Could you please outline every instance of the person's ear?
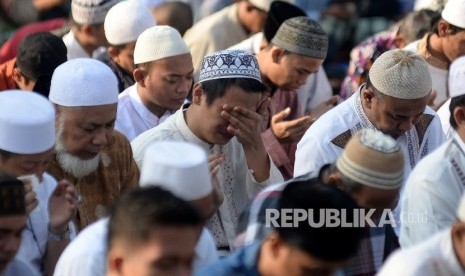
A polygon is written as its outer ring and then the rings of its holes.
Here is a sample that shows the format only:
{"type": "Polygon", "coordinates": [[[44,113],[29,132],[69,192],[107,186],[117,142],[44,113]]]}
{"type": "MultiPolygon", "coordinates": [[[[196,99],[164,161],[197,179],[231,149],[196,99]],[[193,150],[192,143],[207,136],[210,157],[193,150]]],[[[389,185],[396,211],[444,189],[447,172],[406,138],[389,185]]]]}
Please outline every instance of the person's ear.
{"type": "Polygon", "coordinates": [[[119,49],[116,48],[112,46],[109,46],[107,51],[109,56],[114,62],[118,63],[119,61],[119,53],[120,53],[119,49]]]}
{"type": "Polygon", "coordinates": [[[91,25],[86,24],[82,24],[80,29],[82,33],[83,33],[88,36],[92,36],[94,32],[94,30],[91,25]]]}
{"type": "Polygon", "coordinates": [[[271,53],[272,61],[275,63],[280,63],[281,59],[284,55],[284,50],[278,47],[274,47],[271,49],[271,53]]]}
{"type": "Polygon", "coordinates": [[[116,254],[112,251],[111,250],[108,254],[107,261],[107,269],[106,269],[108,274],[107,275],[111,276],[122,275],[123,265],[124,260],[123,259],[122,257],[116,254]]]}
{"type": "Polygon", "coordinates": [[[280,250],[283,244],[283,242],[279,235],[276,231],[274,231],[267,237],[267,241],[268,241],[271,254],[274,257],[272,258],[277,258],[280,253],[280,250]]]}
{"type": "Polygon", "coordinates": [[[204,91],[201,83],[195,83],[192,90],[192,103],[196,105],[200,105],[202,100],[202,97],[204,93],[204,91]]]}
{"type": "Polygon", "coordinates": [[[22,73],[20,69],[16,67],[16,68],[13,69],[13,78],[17,86],[22,90],[28,90],[32,88],[33,87],[29,87],[30,85],[34,86],[31,84],[31,80],[22,73]]]}
{"type": "Polygon", "coordinates": [[[452,117],[453,116],[455,121],[457,125],[457,127],[462,126],[462,129],[465,125],[465,107],[463,106],[456,106],[453,111],[452,117]]]}
{"type": "MultiPolygon", "coordinates": [[[[465,223],[458,220],[453,225],[452,223],[451,232],[452,240],[453,244],[464,245],[465,243],[465,223]]],[[[465,248],[458,248],[456,249],[461,250],[465,249],[465,248]]]]}
{"type": "Polygon", "coordinates": [[[147,78],[148,72],[144,69],[146,68],[141,67],[137,67],[133,72],[133,77],[137,84],[143,88],[146,88],[145,81],[146,76],[147,78]]]}
{"type": "Polygon", "coordinates": [[[451,34],[451,32],[450,25],[446,22],[444,20],[440,20],[438,24],[438,36],[440,37],[444,37],[450,34],[451,34]]]}
{"type": "Polygon", "coordinates": [[[369,89],[363,88],[361,92],[362,103],[366,108],[371,109],[375,98],[375,94],[373,90],[370,87],[369,89]]]}
{"type": "Polygon", "coordinates": [[[328,176],[328,180],[327,184],[330,185],[331,185],[341,190],[344,190],[344,186],[341,180],[340,176],[341,175],[337,172],[333,173],[330,173],[328,176]]]}

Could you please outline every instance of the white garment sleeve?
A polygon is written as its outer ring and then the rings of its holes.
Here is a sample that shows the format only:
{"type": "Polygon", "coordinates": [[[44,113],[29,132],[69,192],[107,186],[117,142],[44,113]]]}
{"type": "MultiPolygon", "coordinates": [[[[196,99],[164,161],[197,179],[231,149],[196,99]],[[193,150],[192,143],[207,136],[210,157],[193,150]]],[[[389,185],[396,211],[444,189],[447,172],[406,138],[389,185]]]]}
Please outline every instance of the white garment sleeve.
{"type": "MultiPolygon", "coordinates": [[[[297,146],[294,169],[294,177],[297,177],[313,171],[319,170],[323,165],[334,162],[338,156],[335,151],[331,149],[332,145],[325,145],[325,148],[321,146],[322,141],[311,135],[307,132],[298,144],[297,146]]],[[[342,148],[341,151],[342,154],[342,148]]]]}
{"type": "Polygon", "coordinates": [[[217,261],[218,259],[218,254],[216,248],[215,242],[211,234],[208,229],[204,228],[198,242],[195,250],[196,252],[196,257],[193,264],[193,270],[194,274],[199,271],[217,261]]]}

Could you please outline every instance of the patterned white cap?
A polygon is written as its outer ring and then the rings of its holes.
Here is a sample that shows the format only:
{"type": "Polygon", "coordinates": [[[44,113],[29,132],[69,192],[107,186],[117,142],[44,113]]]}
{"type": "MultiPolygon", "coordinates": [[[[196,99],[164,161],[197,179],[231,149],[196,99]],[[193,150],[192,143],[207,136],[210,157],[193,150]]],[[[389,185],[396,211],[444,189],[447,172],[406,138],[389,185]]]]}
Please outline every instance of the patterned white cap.
{"type": "Polygon", "coordinates": [[[14,153],[21,154],[35,154],[44,152],[51,149],[55,144],[55,111],[51,103],[44,97],[34,92],[26,92],[18,90],[8,90],[0,93],[0,149],[14,153]]]}
{"type": "Polygon", "coordinates": [[[96,106],[118,103],[118,85],[116,77],[109,67],[103,63],[94,59],[86,58],[78,58],[66,62],[56,68],[53,74],[51,84],[49,97],[50,101],[56,104],[69,107],[88,106],[96,106]]]}
{"type": "Polygon", "coordinates": [[[442,18],[453,25],[454,25],[461,28],[465,28],[465,0],[448,0],[442,12],[442,18]]]}
{"type": "Polygon", "coordinates": [[[106,15],[110,9],[121,0],[72,0],[71,7],[72,16],[74,21],[79,24],[86,24],[91,25],[100,24],[104,22],[106,15]]]}
{"type": "Polygon", "coordinates": [[[155,26],[144,31],[137,39],[134,54],[134,64],[140,64],[174,56],[190,53],[190,52],[188,47],[177,30],[169,26],[163,26],[155,26]]]}
{"type": "Polygon", "coordinates": [[[411,51],[399,49],[394,49],[384,53],[375,60],[369,72],[369,77],[374,87],[380,92],[388,96],[400,99],[419,99],[428,95],[432,89],[432,81],[429,69],[426,61],[417,54],[411,51]]]}
{"type": "Polygon", "coordinates": [[[136,0],[127,0],[119,3],[112,7],[106,16],[104,24],[105,35],[109,43],[113,45],[122,45],[131,42],[135,42],[140,34],[147,29],[156,25],[156,22],[153,16],[144,4],[136,0]]]}
{"type": "Polygon", "coordinates": [[[336,166],[341,173],[352,180],[361,184],[380,189],[389,190],[398,188],[403,184],[404,168],[404,156],[398,143],[393,138],[378,131],[370,129],[364,129],[354,135],[347,144],[341,157],[336,162],[336,166]]]}
{"type": "Polygon", "coordinates": [[[450,67],[449,72],[449,83],[448,81],[449,88],[450,98],[465,95],[465,56],[462,56],[453,61],[450,67]]]}
{"type": "Polygon", "coordinates": [[[201,67],[199,79],[199,83],[210,80],[225,78],[250,78],[262,82],[260,71],[257,59],[251,54],[242,50],[225,50],[216,52],[204,57],[201,67]]]}
{"type": "Polygon", "coordinates": [[[167,141],[162,142],[157,142],[149,146],[145,153],[141,171],[140,186],[158,186],[164,188],[180,198],[189,201],[200,199],[207,196],[212,193],[213,188],[208,167],[207,155],[201,148],[195,145],[183,142],[167,141]]]}

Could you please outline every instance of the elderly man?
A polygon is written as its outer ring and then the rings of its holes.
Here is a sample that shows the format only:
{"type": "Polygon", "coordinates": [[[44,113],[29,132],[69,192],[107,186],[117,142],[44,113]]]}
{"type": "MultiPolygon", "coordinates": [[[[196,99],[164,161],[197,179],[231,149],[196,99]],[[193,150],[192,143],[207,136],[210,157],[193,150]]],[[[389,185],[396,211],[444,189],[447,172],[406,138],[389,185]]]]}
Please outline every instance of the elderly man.
{"type": "MultiPolygon", "coordinates": [[[[420,56],[426,60],[432,79],[432,88],[437,94],[434,104],[438,109],[450,96],[450,91],[448,91],[447,82],[449,66],[454,60],[460,56],[465,55],[465,48],[463,44],[465,40],[465,18],[463,15],[465,12],[465,3],[460,0],[448,0],[442,12],[442,17],[436,25],[432,33],[426,34],[423,38],[412,43],[406,46],[405,49],[417,52],[420,56]]],[[[450,116],[446,115],[447,119],[450,116]]]]}
{"type": "Polygon", "coordinates": [[[113,129],[116,118],[118,95],[116,78],[111,70],[104,64],[98,61],[90,59],[76,59],[67,62],[58,67],[53,75],[49,100],[56,106],[56,125],[57,140],[55,156],[47,171],[58,179],[66,179],[72,182],[82,197],[82,202],[78,208],[77,226],[81,229],[104,215],[109,204],[129,188],[137,186],[139,178],[139,171],[134,161],[129,143],[123,135],[113,129]]]}
{"type": "Polygon", "coordinates": [[[16,177],[29,181],[34,191],[30,193],[30,186],[26,186],[27,192],[25,201],[29,202],[31,195],[35,194],[38,207],[29,214],[26,227],[23,233],[23,241],[18,251],[17,258],[31,265],[35,273],[40,274],[52,274],[57,260],[64,248],[76,235],[75,226],[71,221],[75,215],[77,207],[77,195],[72,185],[65,180],[57,184],[56,180],[45,171],[54,154],[55,136],[55,112],[53,106],[46,98],[35,93],[27,93],[17,90],[0,93],[0,161],[0,168],[16,177]]]}
{"type": "MultiPolygon", "coordinates": [[[[171,192],[176,196],[191,203],[197,208],[205,222],[216,212],[221,200],[219,191],[212,187],[206,154],[197,146],[181,142],[161,142],[152,144],[147,150],[144,157],[144,165],[141,171],[141,186],[158,186],[171,192]]],[[[71,245],[64,252],[57,265],[55,276],[90,275],[105,275],[105,261],[107,246],[105,242],[108,236],[108,219],[102,219],[85,229],[71,245]]],[[[208,230],[204,229],[196,247],[196,253],[193,265],[194,272],[217,260],[217,255],[214,241],[208,230]]]]}
{"type": "Polygon", "coordinates": [[[0,91],[10,89],[18,89],[37,92],[45,96],[48,96],[52,74],[56,67],[63,63],[67,60],[67,50],[62,40],[58,37],[49,33],[36,33],[28,36],[23,40],[19,47],[17,57],[10,60],[0,66],[0,91]]]}
{"type": "Polygon", "coordinates": [[[274,0],[241,0],[211,15],[204,18],[197,23],[185,33],[184,38],[191,52],[195,71],[196,81],[201,68],[204,56],[211,54],[211,53],[225,49],[248,38],[250,34],[260,32],[263,28],[270,5],[274,0]]]}
{"type": "MultiPolygon", "coordinates": [[[[441,145],[444,139],[439,119],[432,109],[426,106],[430,98],[432,81],[427,64],[420,56],[410,51],[396,49],[385,52],[374,63],[370,70],[368,79],[366,84],[361,86],[358,92],[350,98],[325,114],[309,128],[299,143],[297,149],[294,176],[298,176],[316,170],[324,164],[333,162],[342,154],[343,149],[354,132],[363,128],[377,129],[397,140],[401,146],[405,156],[405,178],[409,175],[412,169],[419,161],[423,157],[441,145]]],[[[399,213],[396,209],[396,218],[399,222],[399,213]]],[[[399,223],[396,228],[397,233],[399,230],[399,223]]]]}
{"type": "Polygon", "coordinates": [[[445,275],[465,275],[465,261],[463,257],[463,252],[465,252],[465,246],[464,242],[465,236],[465,196],[462,196],[461,202],[457,208],[453,224],[445,229],[416,245],[410,248],[400,250],[392,255],[387,261],[377,276],[389,276],[394,275],[413,276],[420,275],[424,276],[445,275]]]}
{"type": "Polygon", "coordinates": [[[147,147],[155,141],[171,140],[184,141],[196,144],[209,154],[212,168],[219,166],[218,172],[214,178],[224,195],[224,201],[219,210],[208,223],[208,227],[213,233],[218,248],[227,254],[233,245],[237,215],[246,204],[248,200],[252,198],[263,188],[272,183],[282,181],[281,175],[267,154],[260,137],[261,115],[267,111],[268,99],[263,100],[263,94],[266,88],[262,83],[257,61],[252,55],[242,51],[224,50],[205,57],[200,76],[200,82],[194,85],[192,102],[189,107],[179,110],[161,125],[140,135],[132,143],[136,161],[141,165],[143,155],[147,147]]]}
{"type": "Polygon", "coordinates": [[[193,65],[190,52],[177,30],[168,26],[155,26],[144,31],[137,39],[134,52],[134,62],[137,67],[133,73],[136,84],[128,88],[119,95],[118,111],[115,128],[122,133],[131,141],[140,134],[156,126],[164,121],[182,106],[192,86],[193,65]]]}
{"type": "Polygon", "coordinates": [[[0,254],[1,258],[0,267],[0,275],[5,276],[32,275],[40,275],[34,273],[30,268],[28,264],[21,261],[15,258],[16,254],[21,242],[22,233],[26,226],[26,222],[27,218],[24,198],[25,196],[24,184],[20,181],[0,170],[0,229],[2,234],[0,237],[0,254]]]}
{"type": "MultiPolygon", "coordinates": [[[[389,210],[396,205],[403,180],[404,164],[404,157],[399,145],[391,137],[370,129],[364,129],[351,138],[344,150],[344,154],[333,164],[326,164],[318,170],[296,178],[311,181],[319,181],[323,184],[335,186],[349,194],[357,203],[362,208],[375,210],[371,218],[375,223],[382,217],[385,210],[389,210]]],[[[345,270],[345,275],[373,275],[379,270],[381,265],[393,250],[399,247],[392,225],[388,224],[380,227],[372,227],[362,240],[362,244],[359,249],[356,256],[345,270]]],[[[273,230],[266,226],[264,221],[266,209],[275,208],[283,190],[287,186],[296,181],[292,180],[281,184],[277,184],[266,189],[257,196],[252,203],[246,232],[240,235],[245,238],[245,245],[264,238],[273,230]]]]}
{"type": "Polygon", "coordinates": [[[465,192],[464,170],[465,166],[465,127],[462,123],[465,119],[465,86],[464,82],[465,70],[465,57],[461,57],[452,63],[450,70],[449,83],[451,99],[450,106],[450,122],[456,133],[453,137],[436,150],[421,160],[412,172],[407,182],[403,195],[401,217],[405,218],[401,226],[400,241],[403,247],[414,245],[428,238],[451,225],[456,219],[454,212],[458,207],[461,195],[465,192]],[[409,221],[408,217],[416,219],[409,221]]]}
{"type": "Polygon", "coordinates": [[[134,61],[134,50],[137,38],[145,30],[156,25],[154,18],[146,6],[141,1],[123,1],[112,7],[106,15],[104,24],[105,36],[109,44],[109,46],[106,52],[96,58],[109,66],[115,74],[118,80],[118,91],[121,92],[135,83],[133,72],[135,68],[134,61]]]}
{"type": "Polygon", "coordinates": [[[71,11],[73,23],[70,32],[63,36],[63,40],[68,50],[68,60],[79,58],[95,58],[106,50],[107,43],[104,31],[104,26],[105,17],[111,7],[117,4],[120,0],[71,0],[71,11]]]}

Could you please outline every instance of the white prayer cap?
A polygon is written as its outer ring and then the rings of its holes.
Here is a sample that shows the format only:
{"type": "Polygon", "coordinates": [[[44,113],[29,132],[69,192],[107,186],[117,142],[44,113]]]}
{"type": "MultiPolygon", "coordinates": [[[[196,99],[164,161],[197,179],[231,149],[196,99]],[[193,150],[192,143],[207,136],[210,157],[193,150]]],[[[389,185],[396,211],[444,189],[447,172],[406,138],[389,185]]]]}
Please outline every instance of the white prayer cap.
{"type": "Polygon", "coordinates": [[[35,154],[44,152],[51,149],[55,144],[55,111],[51,103],[44,97],[34,92],[26,92],[18,90],[8,90],[0,93],[0,149],[10,152],[20,154],[35,154]]]}
{"type": "Polygon", "coordinates": [[[190,53],[188,46],[186,44],[177,30],[169,26],[163,26],[155,26],[144,31],[137,39],[137,40],[134,52],[134,64],[140,64],[174,56],[190,53]]]}
{"type": "Polygon", "coordinates": [[[451,24],[461,28],[465,28],[465,0],[448,0],[442,12],[442,18],[451,24]]]}
{"type": "Polygon", "coordinates": [[[370,129],[364,129],[353,136],[347,144],[341,157],[336,162],[336,166],[341,173],[350,179],[361,184],[375,188],[386,190],[398,189],[403,184],[404,168],[404,156],[398,143],[393,138],[378,131],[370,129]]]}
{"type": "Polygon", "coordinates": [[[427,63],[417,54],[411,51],[399,49],[394,49],[384,53],[375,60],[369,72],[370,81],[377,90],[385,95],[400,99],[418,99],[426,96],[432,91],[432,81],[429,69],[427,63]]]}
{"type": "Polygon", "coordinates": [[[119,2],[121,0],[72,0],[71,7],[71,11],[73,19],[76,23],[81,24],[86,24],[91,25],[100,24],[104,22],[106,15],[110,8],[119,2]]]}
{"type": "Polygon", "coordinates": [[[140,34],[145,30],[156,25],[155,19],[148,9],[145,5],[136,0],[130,0],[121,2],[112,7],[106,16],[104,24],[105,35],[109,43],[113,45],[121,45],[132,42],[135,42],[140,34]]]}
{"type": "Polygon", "coordinates": [[[449,88],[450,98],[465,95],[465,56],[463,56],[453,61],[453,62],[450,67],[449,72],[449,83],[448,81],[449,88]]]}
{"type": "Polygon", "coordinates": [[[116,77],[109,67],[103,63],[94,59],[86,58],[77,58],[66,62],[56,68],[52,77],[49,97],[50,101],[56,104],[69,107],[88,106],[96,106],[118,103],[118,85],[116,77]]]}
{"type": "MultiPolygon", "coordinates": [[[[249,0],[249,3],[258,8],[266,12],[268,12],[270,9],[271,4],[277,0],[249,0]]],[[[282,0],[282,1],[290,3],[292,3],[295,1],[291,0],[282,0]]]]}
{"type": "Polygon", "coordinates": [[[178,197],[187,201],[197,200],[207,196],[212,193],[213,189],[211,181],[206,153],[199,147],[195,145],[183,142],[165,141],[163,142],[157,142],[149,146],[145,152],[140,179],[140,186],[148,186],[150,185],[159,186],[168,190],[178,197]]]}

